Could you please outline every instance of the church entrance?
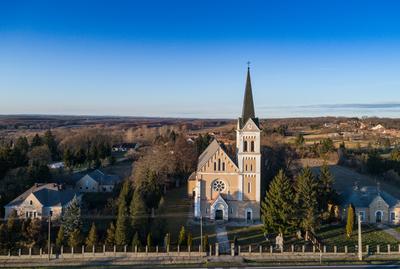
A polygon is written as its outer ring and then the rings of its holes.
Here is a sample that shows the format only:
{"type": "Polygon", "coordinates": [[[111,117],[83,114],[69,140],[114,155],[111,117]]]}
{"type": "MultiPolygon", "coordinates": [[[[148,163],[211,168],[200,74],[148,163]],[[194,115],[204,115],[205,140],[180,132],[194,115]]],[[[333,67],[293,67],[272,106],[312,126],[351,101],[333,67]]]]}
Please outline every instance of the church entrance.
{"type": "Polygon", "coordinates": [[[216,210],[215,213],[215,220],[223,220],[223,210],[216,210]]]}
{"type": "Polygon", "coordinates": [[[376,223],[381,223],[382,221],[382,212],[381,211],[377,211],[376,214],[376,223]]]}

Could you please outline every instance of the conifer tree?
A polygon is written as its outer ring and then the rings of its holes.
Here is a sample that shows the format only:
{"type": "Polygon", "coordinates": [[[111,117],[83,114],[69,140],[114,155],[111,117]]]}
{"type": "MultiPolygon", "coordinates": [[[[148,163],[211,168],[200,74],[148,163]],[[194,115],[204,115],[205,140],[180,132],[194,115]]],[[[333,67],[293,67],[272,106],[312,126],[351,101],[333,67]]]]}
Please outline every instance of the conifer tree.
{"type": "Polygon", "coordinates": [[[128,244],[129,232],[129,223],[127,203],[129,198],[130,188],[130,183],[131,182],[127,181],[123,184],[118,200],[118,213],[116,222],[115,233],[115,244],[121,246],[126,245],[128,244]]]}
{"type": "Polygon", "coordinates": [[[5,224],[1,223],[0,226],[0,249],[6,249],[7,247],[7,229],[5,224]]]}
{"type": "Polygon", "coordinates": [[[185,244],[186,240],[186,233],[185,228],[186,227],[182,226],[179,234],[178,245],[181,246],[185,244]]]}
{"type": "Polygon", "coordinates": [[[80,230],[78,229],[76,229],[70,233],[68,240],[69,246],[75,248],[75,249],[80,246],[82,242],[80,230]]]}
{"type": "Polygon", "coordinates": [[[146,206],[140,190],[136,188],[133,194],[133,195],[130,206],[130,210],[131,226],[133,230],[138,232],[140,238],[144,239],[146,236],[148,228],[149,221],[148,220],[148,214],[146,206]]]}
{"type": "Polygon", "coordinates": [[[294,203],[294,197],[293,190],[290,181],[281,169],[270,184],[269,189],[264,200],[261,204],[262,219],[264,226],[264,228],[267,232],[280,233],[286,234],[293,230],[295,226],[295,220],[294,216],[295,212],[294,203]]]}
{"type": "Polygon", "coordinates": [[[78,199],[75,196],[72,201],[70,205],[67,207],[63,216],[61,222],[64,227],[65,234],[68,238],[72,232],[77,229],[80,230],[81,226],[82,226],[81,215],[81,211],[78,199]]]}
{"type": "Polygon", "coordinates": [[[40,136],[36,133],[31,142],[31,148],[32,148],[43,145],[43,142],[40,136]]]}
{"type": "Polygon", "coordinates": [[[141,246],[141,242],[140,241],[138,232],[136,232],[133,237],[132,242],[132,247],[136,247],[135,246],[139,247],[141,246]]]}
{"type": "Polygon", "coordinates": [[[57,234],[56,241],[56,246],[59,247],[63,246],[65,243],[65,232],[64,227],[65,226],[61,225],[57,234]]]}
{"type": "Polygon", "coordinates": [[[115,227],[113,222],[111,222],[108,228],[106,233],[106,237],[105,244],[107,245],[111,245],[111,246],[115,244],[115,227]]]}
{"type": "Polygon", "coordinates": [[[202,245],[203,251],[208,251],[209,247],[209,243],[208,236],[206,233],[203,237],[203,247],[202,245]]]}
{"type": "Polygon", "coordinates": [[[52,130],[49,130],[45,132],[44,137],[44,144],[46,144],[49,149],[51,153],[51,157],[53,161],[54,160],[58,159],[58,156],[57,143],[54,136],[51,131],[52,130]]]}
{"type": "Polygon", "coordinates": [[[352,234],[353,230],[355,216],[354,212],[354,208],[353,205],[350,204],[348,207],[347,215],[346,230],[346,234],[347,238],[350,238],[352,234]]]}
{"type": "Polygon", "coordinates": [[[325,162],[321,167],[320,171],[319,180],[319,200],[319,208],[321,212],[327,212],[328,210],[328,205],[329,203],[333,204],[335,197],[335,192],[333,188],[334,178],[329,169],[328,165],[325,162]]]}
{"type": "Polygon", "coordinates": [[[190,233],[188,233],[187,238],[187,245],[188,247],[192,247],[193,241],[192,234],[190,233]]]}
{"type": "Polygon", "coordinates": [[[310,168],[306,166],[301,172],[296,181],[295,188],[296,193],[295,195],[296,211],[300,227],[306,231],[312,231],[315,227],[317,222],[318,212],[317,191],[318,185],[312,172],[310,168]]]}
{"type": "Polygon", "coordinates": [[[152,247],[153,243],[153,240],[151,232],[149,232],[147,236],[147,245],[149,248],[152,247]]]}
{"type": "Polygon", "coordinates": [[[94,223],[92,223],[91,228],[89,232],[88,236],[86,240],[86,246],[90,248],[91,248],[97,244],[97,231],[96,227],[94,223]]]}

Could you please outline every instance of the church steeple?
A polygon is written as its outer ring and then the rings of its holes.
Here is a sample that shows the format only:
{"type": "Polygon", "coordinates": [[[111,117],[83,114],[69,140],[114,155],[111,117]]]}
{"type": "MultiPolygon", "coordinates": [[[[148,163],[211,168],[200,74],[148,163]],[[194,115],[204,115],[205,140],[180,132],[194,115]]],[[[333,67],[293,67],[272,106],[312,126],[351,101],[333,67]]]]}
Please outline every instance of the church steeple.
{"type": "Polygon", "coordinates": [[[247,74],[246,84],[245,89],[243,105],[242,111],[242,115],[240,119],[240,126],[242,127],[250,118],[255,119],[257,122],[256,123],[258,126],[258,122],[255,118],[255,114],[253,98],[251,82],[250,73],[250,67],[248,67],[247,74]]]}

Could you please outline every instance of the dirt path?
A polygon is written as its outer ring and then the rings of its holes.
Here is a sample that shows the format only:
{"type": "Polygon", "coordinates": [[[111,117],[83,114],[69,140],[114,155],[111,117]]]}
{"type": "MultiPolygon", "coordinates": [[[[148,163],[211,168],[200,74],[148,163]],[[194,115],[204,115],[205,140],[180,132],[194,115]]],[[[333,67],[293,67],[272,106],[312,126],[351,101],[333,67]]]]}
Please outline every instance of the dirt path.
{"type": "Polygon", "coordinates": [[[226,230],[225,225],[216,225],[215,227],[216,239],[219,245],[219,249],[220,253],[226,253],[228,252],[230,248],[229,245],[229,241],[226,230]]]}

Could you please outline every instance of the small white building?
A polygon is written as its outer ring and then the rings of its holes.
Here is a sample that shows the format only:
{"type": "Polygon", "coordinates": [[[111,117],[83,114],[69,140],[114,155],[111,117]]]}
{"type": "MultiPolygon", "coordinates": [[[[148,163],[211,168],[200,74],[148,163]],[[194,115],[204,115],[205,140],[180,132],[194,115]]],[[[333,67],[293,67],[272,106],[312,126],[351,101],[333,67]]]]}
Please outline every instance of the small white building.
{"type": "Polygon", "coordinates": [[[59,218],[75,197],[81,202],[81,195],[73,190],[67,189],[63,189],[62,185],[54,183],[41,184],[37,183],[36,184],[19,196],[5,206],[5,218],[7,219],[10,214],[15,210],[20,218],[47,218],[51,216],[53,220],[59,218]]]}
{"type": "Polygon", "coordinates": [[[98,169],[86,174],[77,181],[75,185],[75,190],[79,192],[111,192],[116,184],[120,181],[120,177],[116,175],[112,175],[106,174],[98,169]]]}

